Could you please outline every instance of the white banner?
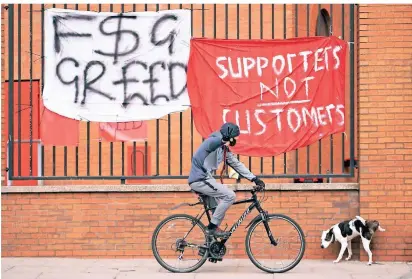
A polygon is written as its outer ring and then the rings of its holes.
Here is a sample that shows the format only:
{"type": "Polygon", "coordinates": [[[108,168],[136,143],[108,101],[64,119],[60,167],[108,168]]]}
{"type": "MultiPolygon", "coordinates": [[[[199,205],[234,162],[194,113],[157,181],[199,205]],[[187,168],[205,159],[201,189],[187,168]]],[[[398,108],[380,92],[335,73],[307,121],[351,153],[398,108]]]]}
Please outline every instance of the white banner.
{"type": "Polygon", "coordinates": [[[44,105],[50,110],[63,116],[78,120],[102,122],[122,122],[157,119],[170,113],[186,110],[190,105],[186,87],[186,76],[191,34],[190,10],[170,10],[155,12],[135,12],[119,14],[118,13],[78,11],[59,9],[48,9],[45,13],[45,71],[43,97],[44,105]]]}

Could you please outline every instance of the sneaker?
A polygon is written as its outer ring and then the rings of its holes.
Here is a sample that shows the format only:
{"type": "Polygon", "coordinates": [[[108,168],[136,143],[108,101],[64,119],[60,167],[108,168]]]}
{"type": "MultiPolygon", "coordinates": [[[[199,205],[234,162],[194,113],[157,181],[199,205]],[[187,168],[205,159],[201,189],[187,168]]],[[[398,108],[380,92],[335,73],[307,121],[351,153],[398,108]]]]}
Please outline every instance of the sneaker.
{"type": "Polygon", "coordinates": [[[206,235],[209,237],[224,238],[228,238],[229,236],[229,232],[224,231],[219,228],[211,229],[207,228],[206,231],[206,235]]]}

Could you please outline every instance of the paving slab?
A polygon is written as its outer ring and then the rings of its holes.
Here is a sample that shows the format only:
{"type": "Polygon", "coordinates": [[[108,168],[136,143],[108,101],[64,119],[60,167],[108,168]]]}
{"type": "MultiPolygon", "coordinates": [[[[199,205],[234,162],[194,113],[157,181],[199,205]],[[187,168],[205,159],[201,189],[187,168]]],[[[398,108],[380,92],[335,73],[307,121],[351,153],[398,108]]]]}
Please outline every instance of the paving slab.
{"type": "Polygon", "coordinates": [[[283,274],[270,274],[262,271],[256,267],[247,259],[226,259],[215,264],[207,262],[195,272],[182,274],[171,273],[163,268],[153,259],[84,259],[62,258],[2,258],[2,278],[7,279],[120,279],[136,278],[163,279],[169,278],[196,279],[224,278],[229,279],[303,279],[328,279],[332,278],[347,279],[412,279],[412,263],[399,263],[387,262],[367,266],[365,262],[351,261],[335,264],[330,260],[303,260],[293,269],[283,274]]]}

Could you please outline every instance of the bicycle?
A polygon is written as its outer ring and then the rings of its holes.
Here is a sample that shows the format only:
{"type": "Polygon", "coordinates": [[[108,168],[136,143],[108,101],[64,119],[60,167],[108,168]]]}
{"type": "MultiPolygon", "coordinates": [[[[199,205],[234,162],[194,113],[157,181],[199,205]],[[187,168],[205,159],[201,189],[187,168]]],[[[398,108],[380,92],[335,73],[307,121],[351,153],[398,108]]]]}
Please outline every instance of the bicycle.
{"type": "MultiPolygon", "coordinates": [[[[175,214],[167,217],[162,221],[158,225],[154,231],[152,239],[152,251],[158,263],[168,271],[177,273],[192,272],[198,269],[208,260],[214,263],[221,261],[227,250],[225,244],[251,211],[255,208],[258,210],[259,214],[247,225],[245,229],[249,228],[245,240],[246,251],[249,258],[255,266],[264,271],[270,273],[282,273],[290,270],[296,266],[301,260],[304,254],[305,248],[305,239],[303,231],[300,227],[294,220],[287,216],[282,214],[270,214],[262,209],[261,204],[263,197],[260,201],[256,194],[256,188],[251,191],[252,197],[244,200],[235,201],[233,205],[247,203],[251,203],[235,224],[232,225],[227,238],[219,240],[215,238],[211,239],[207,239],[205,232],[206,226],[200,221],[205,212],[210,223],[211,217],[210,211],[213,211],[217,206],[211,207],[207,204],[207,196],[194,191],[198,196],[199,202],[193,204],[185,203],[175,206],[172,210],[184,205],[194,206],[202,204],[204,208],[203,212],[195,217],[185,214],[175,214]],[[279,235],[286,231],[284,226],[278,226],[276,231],[273,233],[268,223],[279,220],[286,221],[298,232],[299,250],[297,257],[293,260],[291,264],[279,269],[269,267],[259,261],[256,257],[259,256],[252,253],[251,239],[259,225],[263,224],[262,230],[269,241],[271,246],[275,251],[283,240],[279,235]],[[158,236],[166,226],[166,231],[176,230],[176,235],[172,237],[172,243],[164,246],[168,248],[170,246],[171,250],[162,257],[159,253],[164,238],[158,236]],[[168,259],[177,260],[179,265],[187,260],[187,255],[191,250],[195,256],[200,257],[194,265],[184,268],[175,268],[166,262],[168,259]],[[189,230],[184,230],[175,223],[179,221],[184,221],[189,224],[189,230]],[[193,237],[198,237],[198,239],[190,240],[188,238],[191,231],[193,237]],[[174,259],[177,255],[173,253],[179,253],[177,259],[174,259]]],[[[283,266],[283,258],[289,253],[279,253],[269,259],[277,262],[281,261],[283,266]]],[[[289,249],[297,245],[290,245],[289,249]]]]}

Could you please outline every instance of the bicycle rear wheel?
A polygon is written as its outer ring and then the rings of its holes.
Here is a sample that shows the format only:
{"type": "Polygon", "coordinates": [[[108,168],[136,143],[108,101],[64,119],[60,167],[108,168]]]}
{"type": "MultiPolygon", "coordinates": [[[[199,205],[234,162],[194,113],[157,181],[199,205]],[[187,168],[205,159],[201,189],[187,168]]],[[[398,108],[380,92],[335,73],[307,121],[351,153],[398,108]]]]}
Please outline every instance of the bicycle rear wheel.
{"type": "Polygon", "coordinates": [[[152,241],[152,251],[159,264],[170,272],[182,273],[195,271],[203,265],[207,259],[208,255],[208,250],[199,247],[206,243],[205,226],[195,218],[189,215],[183,214],[175,214],[177,215],[172,215],[163,220],[156,228],[153,234],[152,241]],[[198,250],[202,250],[200,254],[198,250]]]}
{"type": "Polygon", "coordinates": [[[298,264],[304,255],[305,247],[305,240],[303,231],[300,227],[294,220],[287,216],[279,214],[269,214],[267,221],[273,236],[278,246],[273,246],[270,241],[263,222],[261,219],[253,223],[250,227],[247,234],[245,243],[247,255],[255,266],[264,271],[271,273],[282,273],[290,270],[298,264]],[[284,263],[290,261],[290,263],[286,265],[284,263]]]}

